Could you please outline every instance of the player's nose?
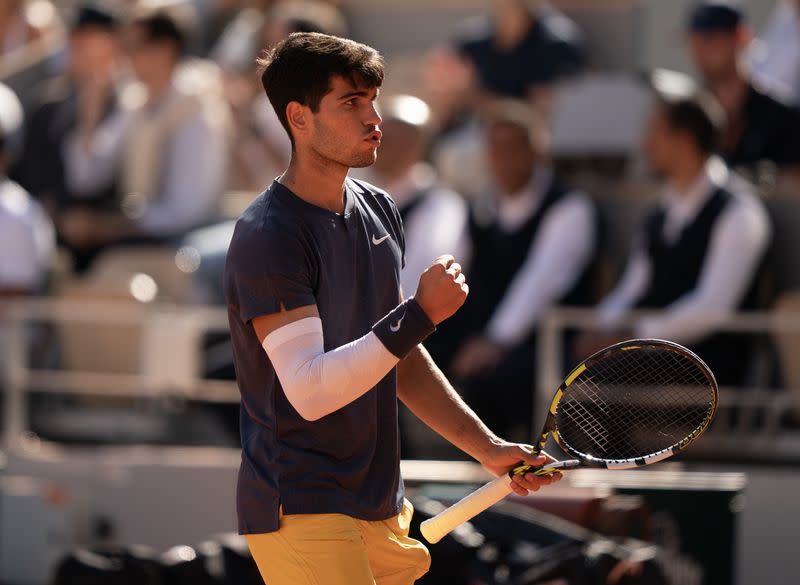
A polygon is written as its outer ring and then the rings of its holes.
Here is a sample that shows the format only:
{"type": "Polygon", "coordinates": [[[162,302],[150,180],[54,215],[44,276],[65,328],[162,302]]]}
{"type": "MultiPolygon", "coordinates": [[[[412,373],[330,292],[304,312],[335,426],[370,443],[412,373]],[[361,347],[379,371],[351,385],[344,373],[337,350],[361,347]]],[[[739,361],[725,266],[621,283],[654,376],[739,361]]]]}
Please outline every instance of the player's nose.
{"type": "Polygon", "coordinates": [[[369,108],[368,114],[363,123],[367,126],[378,126],[382,122],[382,118],[380,114],[374,104],[369,108]]]}

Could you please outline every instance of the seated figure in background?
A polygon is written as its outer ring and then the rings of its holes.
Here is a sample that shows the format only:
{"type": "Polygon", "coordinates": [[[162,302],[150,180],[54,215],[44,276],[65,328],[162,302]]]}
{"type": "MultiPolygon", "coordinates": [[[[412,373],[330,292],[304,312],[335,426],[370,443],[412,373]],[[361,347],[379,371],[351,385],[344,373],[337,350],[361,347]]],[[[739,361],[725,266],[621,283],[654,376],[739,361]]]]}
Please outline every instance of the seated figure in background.
{"type": "MultiPolygon", "coordinates": [[[[126,113],[121,96],[122,57],[117,37],[121,22],[118,14],[99,5],[86,3],[77,10],[68,36],[67,59],[64,74],[44,83],[37,93],[36,103],[27,123],[24,152],[15,170],[15,176],[23,186],[47,208],[62,236],[60,221],[77,209],[86,212],[97,212],[112,209],[116,204],[116,173],[111,169],[93,181],[84,181],[80,173],[69,172],[75,154],[120,142],[123,136],[126,113]]],[[[76,234],[67,234],[67,240],[62,242],[72,254],[76,271],[83,271],[94,256],[95,250],[78,242],[76,234]]]]}
{"type": "Polygon", "coordinates": [[[94,149],[75,149],[70,153],[72,166],[66,170],[86,184],[105,182],[110,174],[119,174],[120,211],[116,213],[74,213],[62,220],[62,235],[67,242],[96,248],[114,244],[163,243],[171,242],[193,229],[216,220],[219,199],[226,185],[227,175],[229,113],[221,95],[216,69],[213,65],[197,62],[185,63],[182,58],[185,52],[189,19],[183,14],[181,4],[171,8],[146,9],[135,16],[125,32],[124,42],[133,70],[141,85],[129,91],[141,90],[141,100],[128,111],[124,134],[120,140],[97,143],[94,149]]]}
{"type": "Polygon", "coordinates": [[[383,120],[381,124],[383,135],[378,158],[373,165],[362,172],[366,180],[387,190],[393,197],[403,220],[405,236],[405,265],[401,274],[401,282],[405,295],[413,294],[420,276],[434,258],[444,254],[452,254],[460,258],[460,250],[467,218],[466,204],[460,195],[439,185],[434,169],[424,161],[430,129],[430,111],[426,103],[414,96],[399,95],[388,98],[381,98],[378,105],[383,120]]]}
{"type": "Polygon", "coordinates": [[[441,132],[434,141],[432,157],[444,182],[464,196],[478,196],[489,187],[488,172],[482,159],[482,140],[479,121],[475,114],[496,99],[524,99],[546,119],[550,119],[555,95],[554,86],[559,80],[580,70],[585,58],[583,36],[577,25],[556,9],[540,2],[535,9],[525,0],[492,0],[491,13],[468,22],[452,47],[438,48],[429,53],[423,73],[427,96],[441,132]]]}
{"type": "Polygon", "coordinates": [[[796,140],[800,132],[800,110],[790,107],[766,92],[765,88],[756,86],[743,65],[745,53],[753,37],[743,11],[735,1],[703,0],[694,7],[689,19],[689,47],[693,63],[707,89],[712,93],[726,113],[727,123],[721,136],[720,153],[731,168],[745,170],[757,176],[759,163],[769,162],[795,177],[800,176],[800,141],[796,140]]]}
{"type": "Polygon", "coordinates": [[[750,344],[748,336],[719,334],[716,328],[737,310],[755,308],[757,303],[757,276],[771,237],[771,226],[766,212],[751,185],[735,174],[715,155],[723,132],[724,112],[711,95],[700,90],[686,77],[677,73],[662,71],[654,75],[655,101],[645,139],[644,148],[650,167],[666,180],[662,200],[645,220],[623,276],[617,286],[601,304],[602,321],[608,329],[618,325],[625,312],[631,309],[660,309],[662,313],[639,320],[632,329],[587,336],[578,345],[582,357],[606,345],[629,337],[666,339],[687,345],[709,364],[720,384],[741,384],[746,374],[750,344]]]}
{"type": "Polygon", "coordinates": [[[578,305],[588,302],[591,296],[590,268],[596,243],[596,211],[588,195],[562,185],[546,162],[549,136],[545,125],[526,102],[500,101],[488,111],[486,122],[486,154],[496,187],[493,192],[475,202],[470,214],[462,266],[470,278],[470,294],[459,315],[443,326],[428,342],[438,361],[461,386],[470,403],[489,425],[520,436],[530,430],[534,389],[534,346],[536,326],[549,309],[559,304],[578,305]]]}

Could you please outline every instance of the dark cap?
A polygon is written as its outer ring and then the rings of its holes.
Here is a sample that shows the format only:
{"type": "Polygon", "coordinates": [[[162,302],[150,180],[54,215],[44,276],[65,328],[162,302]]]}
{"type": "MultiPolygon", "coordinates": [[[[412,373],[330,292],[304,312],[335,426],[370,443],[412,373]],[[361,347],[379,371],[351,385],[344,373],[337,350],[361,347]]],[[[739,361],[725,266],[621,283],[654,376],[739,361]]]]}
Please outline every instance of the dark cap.
{"type": "Polygon", "coordinates": [[[736,0],[702,0],[694,5],[689,19],[688,27],[691,32],[698,33],[706,33],[732,31],[736,30],[745,20],[744,10],[736,0]]]}
{"type": "Polygon", "coordinates": [[[94,27],[113,31],[119,28],[121,21],[120,15],[114,10],[98,2],[85,2],[80,5],[72,22],[71,30],[75,31],[83,28],[94,27]]]}

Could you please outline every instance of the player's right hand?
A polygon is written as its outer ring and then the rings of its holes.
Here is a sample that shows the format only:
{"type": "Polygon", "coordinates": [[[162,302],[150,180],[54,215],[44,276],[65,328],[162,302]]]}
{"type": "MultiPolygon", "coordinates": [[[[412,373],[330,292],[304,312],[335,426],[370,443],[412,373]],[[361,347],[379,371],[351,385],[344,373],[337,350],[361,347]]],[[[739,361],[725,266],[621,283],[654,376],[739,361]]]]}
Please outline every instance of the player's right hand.
{"type": "Polygon", "coordinates": [[[467,297],[469,290],[460,266],[451,254],[438,257],[421,275],[415,297],[417,302],[432,322],[437,325],[454,314],[464,303],[467,297]]]}

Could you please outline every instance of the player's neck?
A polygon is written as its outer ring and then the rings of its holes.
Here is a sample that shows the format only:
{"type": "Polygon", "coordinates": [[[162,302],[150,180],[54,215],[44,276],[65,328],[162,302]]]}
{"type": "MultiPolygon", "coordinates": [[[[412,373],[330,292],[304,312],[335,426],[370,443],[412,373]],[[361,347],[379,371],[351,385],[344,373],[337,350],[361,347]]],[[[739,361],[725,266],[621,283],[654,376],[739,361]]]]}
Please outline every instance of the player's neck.
{"type": "Polygon", "coordinates": [[[278,180],[300,198],[314,205],[339,214],[343,213],[345,208],[344,185],[349,169],[341,165],[317,157],[299,156],[295,152],[287,169],[278,180]]]}

